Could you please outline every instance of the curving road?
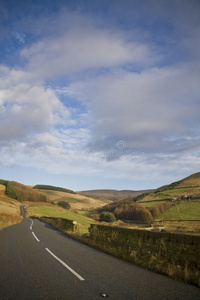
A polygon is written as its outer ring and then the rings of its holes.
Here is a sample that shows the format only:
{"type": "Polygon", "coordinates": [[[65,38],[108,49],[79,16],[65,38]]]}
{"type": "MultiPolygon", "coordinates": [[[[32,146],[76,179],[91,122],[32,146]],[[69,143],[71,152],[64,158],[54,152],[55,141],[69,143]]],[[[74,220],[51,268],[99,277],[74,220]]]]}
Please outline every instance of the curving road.
{"type": "MultiPolygon", "coordinates": [[[[57,299],[82,300],[89,300],[106,298],[118,300],[193,300],[200,300],[200,289],[195,287],[178,282],[166,277],[141,268],[112,257],[106,254],[78,242],[63,234],[44,223],[38,220],[33,220],[25,217],[23,223],[6,228],[0,231],[0,300],[13,299],[13,300],[22,299],[44,299],[53,300],[57,299]]],[[[24,212],[22,207],[21,212],[24,217],[24,212]]]]}

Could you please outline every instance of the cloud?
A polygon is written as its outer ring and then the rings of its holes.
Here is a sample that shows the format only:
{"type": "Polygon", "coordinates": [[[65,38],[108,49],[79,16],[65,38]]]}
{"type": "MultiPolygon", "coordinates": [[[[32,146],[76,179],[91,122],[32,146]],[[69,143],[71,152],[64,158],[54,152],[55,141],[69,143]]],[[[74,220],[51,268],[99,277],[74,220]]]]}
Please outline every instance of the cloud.
{"type": "Polygon", "coordinates": [[[16,139],[25,137],[26,135],[41,132],[52,129],[57,124],[62,124],[68,121],[70,124],[70,112],[56,96],[53,90],[44,88],[43,86],[30,82],[28,74],[26,79],[26,72],[14,70],[10,70],[9,68],[2,67],[1,70],[2,77],[0,83],[1,114],[0,127],[0,135],[1,141],[12,138],[16,139]]]}
{"type": "Polygon", "coordinates": [[[181,147],[188,145],[188,136],[191,136],[190,143],[194,142],[200,130],[198,123],[200,107],[199,100],[199,71],[190,64],[184,64],[180,66],[147,69],[143,72],[139,73],[120,71],[107,76],[101,76],[95,79],[72,84],[69,88],[72,94],[88,105],[92,112],[95,123],[93,127],[93,133],[94,137],[89,146],[94,149],[105,149],[115,142],[120,140],[124,140],[130,149],[135,148],[144,148],[154,151],[159,148],[164,150],[177,148],[179,150],[179,143],[182,143],[181,147]]]}
{"type": "MultiPolygon", "coordinates": [[[[0,138],[1,142],[0,155],[1,166],[25,166],[45,170],[50,173],[59,174],[90,174],[108,178],[124,178],[132,180],[153,178],[166,178],[166,182],[172,179],[172,173],[181,178],[183,173],[189,174],[190,170],[198,172],[199,160],[198,151],[200,143],[199,108],[199,53],[200,41],[198,36],[199,28],[199,19],[198,6],[195,1],[163,1],[161,5],[156,1],[131,1],[123,2],[103,1],[103,5],[96,1],[89,5],[88,10],[78,3],[68,8],[61,6],[53,12],[50,8],[42,10],[37,6],[38,18],[32,13],[28,17],[19,9],[21,18],[14,18],[8,27],[2,26],[2,41],[9,41],[2,53],[13,67],[0,66],[0,138]],[[13,31],[9,28],[15,28],[14,34],[8,33],[13,31]],[[102,9],[97,12],[98,4],[102,9]]],[[[9,9],[6,9],[6,20],[9,16],[9,9]]]]}
{"type": "Polygon", "coordinates": [[[144,66],[150,65],[159,58],[153,55],[154,49],[149,45],[138,41],[136,37],[131,40],[126,39],[122,32],[95,28],[91,27],[80,27],[71,29],[63,34],[56,36],[50,36],[22,50],[21,55],[23,58],[27,60],[27,69],[32,72],[34,72],[42,78],[55,78],[55,76],[66,75],[73,73],[86,71],[98,68],[102,69],[107,68],[114,68],[126,65],[129,63],[136,68],[141,68],[144,66]]]}
{"type": "Polygon", "coordinates": [[[21,166],[26,166],[26,168],[36,168],[40,173],[40,170],[45,171],[50,174],[54,174],[69,175],[94,176],[96,182],[96,186],[98,186],[98,178],[103,177],[105,180],[110,178],[118,180],[126,180],[133,181],[132,189],[134,185],[134,181],[142,180],[146,182],[157,180],[161,177],[163,182],[169,183],[179,179],[183,178],[184,174],[190,174],[192,168],[193,172],[199,172],[200,156],[194,151],[189,153],[173,154],[169,154],[157,153],[153,155],[148,151],[144,157],[137,153],[133,156],[121,156],[116,160],[106,160],[104,156],[104,152],[95,152],[77,149],[68,150],[57,144],[56,139],[46,135],[41,135],[36,138],[39,139],[46,138],[47,143],[36,147],[31,147],[26,143],[18,141],[11,141],[5,145],[2,146],[0,150],[0,164],[2,168],[5,167],[19,168],[21,166]]]}

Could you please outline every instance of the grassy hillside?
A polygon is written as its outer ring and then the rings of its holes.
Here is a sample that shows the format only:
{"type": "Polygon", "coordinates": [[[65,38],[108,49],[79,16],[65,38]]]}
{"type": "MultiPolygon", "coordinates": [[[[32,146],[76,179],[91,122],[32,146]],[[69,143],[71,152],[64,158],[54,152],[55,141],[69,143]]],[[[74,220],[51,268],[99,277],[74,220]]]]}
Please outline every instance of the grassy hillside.
{"type": "Polygon", "coordinates": [[[20,183],[13,181],[4,180],[0,180],[0,184],[4,185],[5,187],[5,193],[7,196],[20,202],[26,201],[39,202],[47,202],[48,200],[48,198],[44,194],[34,190],[31,188],[20,183]]]}
{"type": "MultiPolygon", "coordinates": [[[[135,197],[128,198],[117,202],[113,202],[100,209],[100,211],[108,211],[113,212],[118,219],[133,221],[133,222],[140,219],[139,213],[142,216],[148,216],[147,209],[152,215],[152,221],[166,220],[171,221],[186,221],[184,220],[193,221],[195,220],[200,221],[200,173],[196,173],[188,177],[176,182],[161,187],[156,190],[150,192],[146,192],[142,194],[135,197]]],[[[151,220],[149,216],[145,220],[151,220]]]]}
{"type": "Polygon", "coordinates": [[[37,191],[44,193],[50,200],[52,202],[56,204],[57,202],[61,201],[65,201],[69,203],[70,203],[71,208],[74,209],[78,210],[87,209],[87,210],[94,209],[104,206],[105,204],[109,202],[109,201],[104,200],[96,199],[82,195],[78,194],[79,193],[73,194],[66,192],[54,190],[43,190],[37,189],[37,191]]]}
{"type": "Polygon", "coordinates": [[[172,207],[161,216],[161,217],[157,219],[160,220],[162,219],[166,221],[200,221],[200,201],[195,200],[193,201],[183,201],[178,205],[172,207]]]}
{"type": "Polygon", "coordinates": [[[170,200],[175,199],[182,199],[185,197],[190,197],[190,199],[194,199],[199,198],[200,200],[200,172],[198,173],[192,174],[192,175],[181,180],[159,188],[154,192],[143,196],[141,199],[134,199],[139,202],[156,201],[170,200]]]}

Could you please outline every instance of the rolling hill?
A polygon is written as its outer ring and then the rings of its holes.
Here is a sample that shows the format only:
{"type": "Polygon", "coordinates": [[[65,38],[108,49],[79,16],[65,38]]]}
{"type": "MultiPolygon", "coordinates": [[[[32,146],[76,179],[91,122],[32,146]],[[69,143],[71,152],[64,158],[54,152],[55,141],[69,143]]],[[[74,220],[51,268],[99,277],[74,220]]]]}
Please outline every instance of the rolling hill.
{"type": "Polygon", "coordinates": [[[6,217],[11,218],[16,215],[16,222],[19,222],[19,210],[20,202],[29,206],[29,210],[37,210],[41,209],[41,213],[47,213],[47,210],[51,210],[51,214],[61,209],[57,205],[58,202],[63,201],[68,202],[71,208],[68,212],[62,211],[64,214],[77,213],[80,215],[86,213],[85,210],[90,211],[90,215],[94,215],[96,220],[98,220],[98,216],[101,212],[106,211],[114,213],[117,219],[125,221],[141,221],[149,223],[156,222],[171,222],[170,226],[175,228],[175,225],[172,226],[172,222],[179,222],[176,228],[187,226],[191,226],[195,225],[195,231],[199,233],[200,229],[200,172],[191,175],[176,182],[160,187],[155,190],[136,191],[126,190],[119,191],[113,190],[95,190],[76,192],[66,189],[54,187],[50,186],[50,189],[43,188],[39,189],[25,186],[16,182],[10,182],[5,180],[1,180],[0,202],[1,208],[1,219],[6,217]]]}
{"type": "Polygon", "coordinates": [[[141,218],[148,220],[149,223],[152,217],[152,221],[159,221],[163,220],[168,221],[200,221],[200,172],[199,172],[173,183],[161,187],[153,191],[149,191],[134,197],[130,197],[119,201],[110,203],[99,210],[99,212],[106,211],[114,213],[117,218],[121,218],[125,220],[132,220],[141,219],[138,217],[139,213],[142,217],[141,218]],[[149,216],[149,212],[151,213],[151,217],[149,216]]]}
{"type": "Polygon", "coordinates": [[[90,190],[77,192],[78,194],[83,195],[87,197],[91,197],[95,199],[103,199],[111,201],[117,201],[121,200],[125,198],[134,197],[142,194],[146,192],[150,192],[155,190],[141,190],[137,191],[129,190],[123,190],[117,191],[119,190],[105,189],[100,189],[98,190],[90,190]]]}
{"type": "Polygon", "coordinates": [[[71,208],[77,210],[88,209],[86,210],[95,209],[103,206],[108,203],[111,202],[103,198],[96,199],[91,196],[88,196],[77,193],[72,193],[70,192],[53,189],[47,190],[49,189],[36,189],[36,191],[41,192],[46,195],[51,202],[55,204],[56,204],[60,201],[65,201],[69,203],[70,203],[71,208]]]}

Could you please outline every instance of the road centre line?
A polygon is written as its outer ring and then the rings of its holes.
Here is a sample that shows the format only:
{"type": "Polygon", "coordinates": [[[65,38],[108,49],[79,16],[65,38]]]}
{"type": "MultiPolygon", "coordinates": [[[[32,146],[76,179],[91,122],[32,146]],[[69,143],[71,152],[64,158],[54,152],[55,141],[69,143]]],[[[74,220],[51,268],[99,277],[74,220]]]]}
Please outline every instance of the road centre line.
{"type": "Polygon", "coordinates": [[[31,221],[30,229],[32,232],[33,221],[34,220],[30,219],[31,221]]]}
{"type": "Polygon", "coordinates": [[[83,281],[86,280],[76,272],[65,263],[54,254],[47,248],[44,249],[48,252],[50,253],[48,254],[50,254],[57,260],[66,268],[80,280],[83,281]]]}
{"type": "Polygon", "coordinates": [[[35,239],[39,242],[40,242],[40,241],[34,233],[33,231],[32,233],[35,239]]]}

